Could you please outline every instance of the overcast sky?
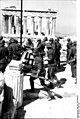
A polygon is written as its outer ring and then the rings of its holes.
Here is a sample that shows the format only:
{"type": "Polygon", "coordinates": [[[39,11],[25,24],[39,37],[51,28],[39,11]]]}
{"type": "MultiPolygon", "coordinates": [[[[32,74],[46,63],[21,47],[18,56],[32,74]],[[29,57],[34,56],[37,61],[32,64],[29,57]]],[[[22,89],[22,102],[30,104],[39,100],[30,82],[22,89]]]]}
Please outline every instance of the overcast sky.
{"type": "MultiPolygon", "coordinates": [[[[65,34],[72,35],[76,35],[76,24],[77,26],[76,22],[76,18],[77,20],[76,15],[77,11],[76,4],[76,0],[23,0],[23,3],[24,9],[31,10],[37,10],[35,9],[40,10],[46,10],[50,9],[59,11],[58,12],[57,15],[56,28],[56,32],[59,34],[63,34],[67,35],[65,34]]],[[[9,6],[11,6],[15,5],[16,7],[20,8],[20,0],[2,0],[1,4],[1,8],[9,6]]]]}

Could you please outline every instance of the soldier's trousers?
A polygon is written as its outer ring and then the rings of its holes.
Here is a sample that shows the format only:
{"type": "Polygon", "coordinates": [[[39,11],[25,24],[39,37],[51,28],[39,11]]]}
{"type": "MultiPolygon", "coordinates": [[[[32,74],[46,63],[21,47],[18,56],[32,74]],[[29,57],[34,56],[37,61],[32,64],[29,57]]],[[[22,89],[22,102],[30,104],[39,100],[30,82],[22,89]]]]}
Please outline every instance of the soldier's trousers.
{"type": "Polygon", "coordinates": [[[71,67],[72,77],[75,78],[76,78],[76,67],[72,66],[71,67]]]}
{"type": "MultiPolygon", "coordinates": [[[[48,68],[48,78],[54,82],[54,80],[58,81],[57,76],[55,74],[55,68],[57,68],[50,65],[48,68]]],[[[53,83],[50,82],[49,87],[49,88],[53,88],[54,87],[53,83]]]]}
{"type": "Polygon", "coordinates": [[[71,62],[71,67],[72,77],[76,78],[76,67],[77,63],[76,65],[76,60],[73,62],[71,62]]]}
{"type": "Polygon", "coordinates": [[[56,60],[56,62],[59,69],[60,67],[60,53],[57,53],[56,60]]]}

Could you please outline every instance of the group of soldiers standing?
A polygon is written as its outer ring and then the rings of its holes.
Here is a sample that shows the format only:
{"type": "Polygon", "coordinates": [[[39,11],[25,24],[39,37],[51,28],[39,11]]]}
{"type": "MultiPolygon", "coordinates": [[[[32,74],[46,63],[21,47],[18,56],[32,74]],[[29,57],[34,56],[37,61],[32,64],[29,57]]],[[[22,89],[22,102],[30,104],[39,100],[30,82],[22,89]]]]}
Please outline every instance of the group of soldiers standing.
{"type": "MultiPolygon", "coordinates": [[[[61,47],[61,45],[58,38],[54,40],[53,38],[47,39],[49,38],[45,37],[41,40],[39,37],[37,40],[37,45],[35,49],[34,44],[30,38],[28,38],[26,44],[23,46],[20,45],[16,39],[12,38],[11,37],[8,43],[8,47],[5,47],[5,40],[4,42],[2,35],[0,38],[0,71],[4,72],[6,67],[10,62],[12,60],[21,60],[21,59],[25,51],[25,61],[23,61],[20,68],[21,72],[22,73],[26,74],[30,72],[31,72],[30,80],[31,90],[29,91],[34,92],[34,80],[37,78],[39,78],[41,83],[41,85],[46,85],[45,82],[46,81],[41,78],[42,77],[46,78],[45,77],[46,73],[45,68],[48,67],[47,78],[53,81],[54,83],[55,79],[57,82],[58,80],[55,74],[58,69],[60,69],[60,59],[61,51],[60,53],[61,47]],[[45,60],[48,62],[46,67],[45,62],[45,60]],[[47,57],[46,60],[45,57],[46,57],[47,57]],[[46,47],[46,52],[45,50],[46,47]]],[[[69,38],[67,41],[67,62],[73,59],[75,60],[69,63],[71,64],[72,77],[76,77],[76,42],[72,42],[69,38]]],[[[47,84],[47,87],[52,88],[54,88],[54,85],[51,83],[50,82],[48,86],[47,84]]]]}

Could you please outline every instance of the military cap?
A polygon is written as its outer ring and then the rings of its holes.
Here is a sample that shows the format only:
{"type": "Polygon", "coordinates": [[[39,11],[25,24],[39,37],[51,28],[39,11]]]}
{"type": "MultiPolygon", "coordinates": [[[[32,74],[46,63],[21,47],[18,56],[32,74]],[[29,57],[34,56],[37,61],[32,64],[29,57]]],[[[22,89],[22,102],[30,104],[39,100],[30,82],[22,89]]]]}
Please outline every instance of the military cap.
{"type": "Polygon", "coordinates": [[[59,36],[56,40],[57,41],[61,40],[60,39],[59,36]]]}
{"type": "Polygon", "coordinates": [[[53,41],[55,39],[51,38],[50,37],[49,41],[53,41]]]}
{"type": "Polygon", "coordinates": [[[40,37],[39,39],[38,37],[37,41],[41,41],[40,37]]]}
{"type": "Polygon", "coordinates": [[[71,41],[70,37],[69,39],[68,37],[67,41],[71,41]]]}
{"type": "Polygon", "coordinates": [[[44,43],[46,41],[48,41],[48,39],[49,38],[45,37],[43,39],[44,43]]]}
{"type": "Polygon", "coordinates": [[[12,36],[9,41],[9,45],[10,43],[14,43],[15,41],[15,40],[12,36]]]}
{"type": "Polygon", "coordinates": [[[71,44],[76,45],[77,45],[77,42],[75,41],[71,44]]]}

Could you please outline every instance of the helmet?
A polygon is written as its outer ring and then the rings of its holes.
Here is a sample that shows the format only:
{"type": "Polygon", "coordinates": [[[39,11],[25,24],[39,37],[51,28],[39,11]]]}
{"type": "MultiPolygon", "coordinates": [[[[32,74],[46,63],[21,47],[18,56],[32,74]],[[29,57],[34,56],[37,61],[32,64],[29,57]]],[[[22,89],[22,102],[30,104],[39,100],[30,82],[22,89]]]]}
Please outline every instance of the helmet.
{"type": "Polygon", "coordinates": [[[37,41],[41,41],[40,37],[39,39],[38,37],[37,41]]]}
{"type": "Polygon", "coordinates": [[[9,45],[10,44],[15,42],[15,40],[12,36],[9,41],[9,45]]]}
{"type": "Polygon", "coordinates": [[[70,39],[69,37],[67,40],[68,42],[72,40],[70,39]]]}
{"type": "Polygon", "coordinates": [[[51,38],[50,37],[49,41],[53,41],[55,39],[51,38]]]}
{"type": "Polygon", "coordinates": [[[76,47],[77,43],[76,40],[75,42],[74,40],[73,45],[75,45],[76,47]]]}
{"type": "Polygon", "coordinates": [[[45,37],[43,39],[44,43],[46,41],[48,41],[48,39],[49,38],[45,37]]]}

